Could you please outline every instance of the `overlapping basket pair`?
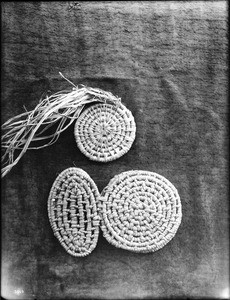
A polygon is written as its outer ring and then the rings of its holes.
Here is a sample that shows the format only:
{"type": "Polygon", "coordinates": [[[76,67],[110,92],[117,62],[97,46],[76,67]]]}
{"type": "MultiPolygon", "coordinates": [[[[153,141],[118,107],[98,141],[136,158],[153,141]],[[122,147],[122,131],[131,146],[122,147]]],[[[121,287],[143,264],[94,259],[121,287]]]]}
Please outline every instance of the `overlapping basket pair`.
{"type": "MultiPolygon", "coordinates": [[[[79,168],[73,167],[62,171],[54,182],[49,195],[48,204],[48,212],[50,223],[55,235],[68,253],[74,256],[85,256],[91,253],[96,246],[100,227],[106,240],[116,247],[140,253],[154,252],[167,244],[175,235],[181,222],[182,212],[180,198],[176,188],[167,179],[160,175],[149,171],[135,170],[127,171],[115,176],[100,194],[95,183],[85,171],[79,168]]],[[[75,125],[75,135],[78,146],[83,153],[90,159],[105,162],[118,158],[129,150],[135,138],[136,126],[132,114],[123,104],[113,105],[105,103],[93,105],[86,109],[78,118],[75,125]]]]}
{"type": "Polygon", "coordinates": [[[99,234],[100,227],[104,236],[108,242],[117,247],[136,252],[146,253],[147,252],[153,252],[163,247],[174,237],[180,224],[182,215],[180,198],[176,189],[167,179],[160,175],[149,171],[133,170],[124,172],[114,177],[100,194],[95,183],[85,171],[79,168],[73,167],[65,170],[57,177],[51,189],[48,201],[48,212],[50,223],[55,235],[68,253],[74,256],[85,256],[91,253],[96,246],[99,234]]]}

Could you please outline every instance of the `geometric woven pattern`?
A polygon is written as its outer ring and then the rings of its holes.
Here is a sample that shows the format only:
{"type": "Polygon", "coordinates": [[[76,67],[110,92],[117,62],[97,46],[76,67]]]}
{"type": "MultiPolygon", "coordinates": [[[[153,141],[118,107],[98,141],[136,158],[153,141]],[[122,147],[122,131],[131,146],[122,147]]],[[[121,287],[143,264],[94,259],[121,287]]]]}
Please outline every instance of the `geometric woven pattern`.
{"type": "Polygon", "coordinates": [[[99,232],[99,218],[96,203],[100,196],[96,185],[86,172],[78,168],[69,168],[60,173],[54,182],[49,195],[48,204],[48,212],[50,223],[55,235],[68,253],[74,256],[86,256],[94,249],[97,243],[99,232]]]}
{"type": "Polygon", "coordinates": [[[48,204],[48,212],[50,223],[55,235],[68,253],[74,256],[85,256],[91,253],[96,246],[99,234],[99,226],[101,227],[104,237],[114,246],[131,251],[144,253],[153,252],[163,247],[174,237],[181,222],[182,212],[180,198],[176,189],[167,179],[160,175],[152,172],[135,170],[124,172],[114,177],[104,189],[100,195],[95,183],[86,172],[78,168],[69,168],[60,173],[54,182],[49,195],[48,204]]]}
{"type": "Polygon", "coordinates": [[[135,138],[136,126],[132,113],[121,103],[116,105],[109,104],[99,104],[93,105],[86,109],[78,118],[75,124],[75,128],[74,132],[76,141],[79,148],[88,158],[95,161],[106,162],[114,160],[122,156],[130,149],[135,138]]]}
{"type": "Polygon", "coordinates": [[[112,244],[117,247],[136,252],[153,252],[165,246],[174,236],[181,222],[182,215],[180,198],[176,189],[167,179],[160,175],[152,172],[139,170],[125,172],[115,176],[109,183],[102,193],[100,212],[101,222],[101,227],[104,237],[112,244]]]}

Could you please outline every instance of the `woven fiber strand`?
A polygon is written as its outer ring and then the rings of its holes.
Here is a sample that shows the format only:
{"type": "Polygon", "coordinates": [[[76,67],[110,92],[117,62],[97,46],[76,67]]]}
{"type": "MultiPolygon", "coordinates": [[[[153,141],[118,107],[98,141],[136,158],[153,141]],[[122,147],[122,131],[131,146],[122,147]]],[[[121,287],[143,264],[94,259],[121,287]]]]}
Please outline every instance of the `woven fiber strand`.
{"type": "Polygon", "coordinates": [[[116,175],[102,192],[100,213],[101,215],[101,227],[104,237],[112,244],[117,247],[136,252],[153,252],[163,247],[174,237],[181,222],[182,212],[180,198],[176,189],[168,180],[159,174],[147,171],[132,170],[116,175]]]}
{"type": "Polygon", "coordinates": [[[136,130],[136,126],[134,118],[131,112],[124,105],[120,103],[116,105],[109,104],[99,104],[93,105],[85,110],[79,117],[75,125],[75,139],[80,150],[91,160],[103,162],[113,161],[128,152],[132,145],[135,138],[136,130]]]}
{"type": "Polygon", "coordinates": [[[97,202],[99,198],[99,192],[94,182],[86,172],[79,168],[72,167],[65,170],[61,173],[59,175],[54,182],[51,189],[48,200],[48,212],[50,223],[56,237],[57,237],[61,244],[68,253],[74,256],[85,256],[91,253],[96,246],[99,233],[99,218],[97,210],[97,202]]]}

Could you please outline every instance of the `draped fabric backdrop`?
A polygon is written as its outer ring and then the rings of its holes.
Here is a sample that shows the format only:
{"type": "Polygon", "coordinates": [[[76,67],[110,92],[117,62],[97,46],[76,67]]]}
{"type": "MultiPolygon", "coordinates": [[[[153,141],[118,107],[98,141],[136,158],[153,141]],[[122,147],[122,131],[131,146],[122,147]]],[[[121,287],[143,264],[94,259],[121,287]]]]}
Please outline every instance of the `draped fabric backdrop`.
{"type": "Polygon", "coordinates": [[[80,152],[75,143],[72,126],[63,133],[55,144],[44,149],[28,151],[7,176],[2,179],[2,296],[8,299],[64,299],[93,298],[108,299],[186,297],[221,297],[227,294],[229,276],[228,271],[229,260],[228,213],[228,186],[227,49],[227,1],[208,2],[146,1],[14,2],[2,2],[2,122],[24,111],[33,109],[47,91],[55,92],[73,87],[60,76],[59,70],[74,83],[101,88],[121,97],[122,101],[133,113],[137,127],[136,139],[130,151],[118,160],[104,164],[90,161],[80,152]],[[72,166],[80,167],[90,175],[101,191],[115,174],[133,169],[147,170],[159,173],[171,181],[177,188],[181,198],[183,213],[182,223],[174,239],[161,250],[147,254],[139,254],[115,248],[104,239],[101,232],[96,249],[89,256],[82,258],[74,258],[65,251],[54,236],[47,216],[47,200],[52,183],[60,172],[72,166]]]}

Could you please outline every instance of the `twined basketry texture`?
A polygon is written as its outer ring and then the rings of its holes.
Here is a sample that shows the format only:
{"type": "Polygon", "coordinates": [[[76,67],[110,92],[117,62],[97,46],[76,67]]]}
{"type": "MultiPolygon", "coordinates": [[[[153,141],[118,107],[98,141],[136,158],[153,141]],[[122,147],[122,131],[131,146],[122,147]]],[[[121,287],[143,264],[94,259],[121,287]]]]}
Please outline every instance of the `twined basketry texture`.
{"type": "Polygon", "coordinates": [[[76,142],[80,150],[90,159],[95,161],[106,162],[117,159],[129,151],[135,138],[136,130],[136,126],[134,118],[131,112],[121,103],[115,105],[106,103],[100,104],[93,105],[88,108],[80,115],[75,124],[75,129],[74,131],[76,142]]]}
{"type": "Polygon", "coordinates": [[[132,170],[119,174],[113,178],[102,192],[100,212],[101,220],[101,227],[104,237],[112,244],[117,247],[136,252],[153,252],[165,246],[174,236],[181,222],[182,212],[180,199],[176,189],[167,179],[160,175],[149,171],[132,170]]]}
{"type": "Polygon", "coordinates": [[[69,168],[60,173],[54,182],[49,195],[48,204],[48,212],[50,223],[55,235],[68,253],[74,256],[86,256],[94,249],[97,243],[99,232],[99,219],[96,202],[99,200],[99,192],[94,182],[86,172],[78,168],[69,168]]]}

